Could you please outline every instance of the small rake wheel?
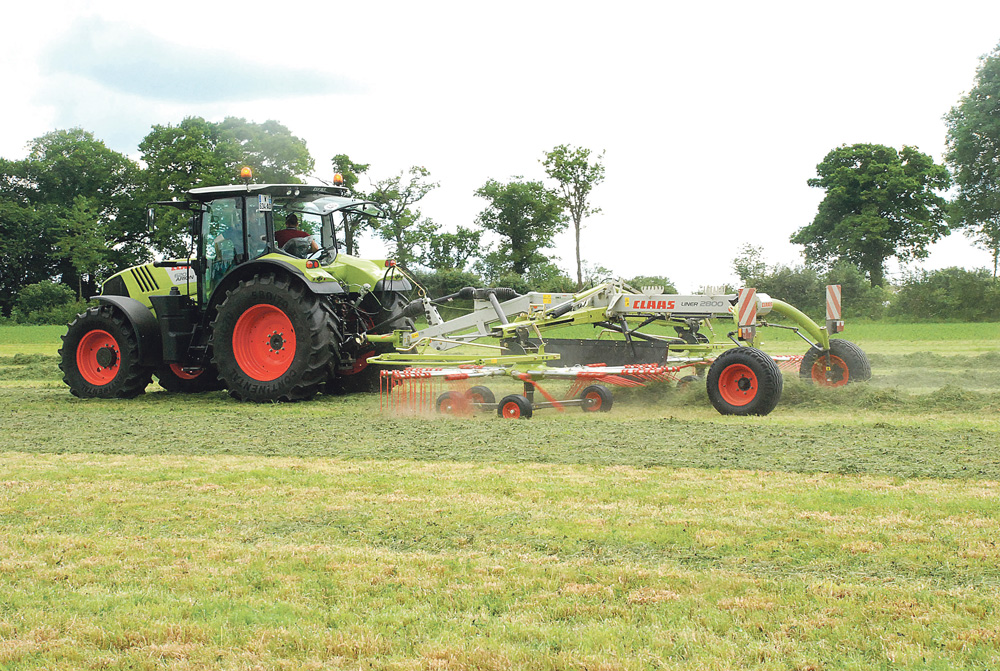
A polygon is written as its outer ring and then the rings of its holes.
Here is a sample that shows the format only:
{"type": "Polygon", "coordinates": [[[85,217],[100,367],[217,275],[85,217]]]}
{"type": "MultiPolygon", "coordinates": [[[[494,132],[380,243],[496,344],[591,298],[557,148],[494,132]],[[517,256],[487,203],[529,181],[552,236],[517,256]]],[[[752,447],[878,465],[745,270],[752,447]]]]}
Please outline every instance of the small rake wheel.
{"type": "Polygon", "coordinates": [[[451,415],[458,414],[464,408],[468,406],[465,396],[457,391],[448,391],[441,394],[436,401],[436,408],[438,413],[451,415]]]}
{"type": "Polygon", "coordinates": [[[581,401],[581,409],[585,412],[607,412],[611,410],[613,403],[613,398],[611,392],[605,387],[601,385],[590,385],[582,390],[580,397],[581,401]]]}
{"type": "Polygon", "coordinates": [[[497,407],[497,412],[499,417],[507,419],[529,419],[532,415],[533,409],[532,404],[524,395],[512,394],[502,398],[497,407]]]}
{"type": "Polygon", "coordinates": [[[479,404],[485,404],[490,405],[496,402],[495,396],[491,389],[485,386],[478,385],[470,388],[465,394],[465,395],[469,402],[479,404]]]}
{"type": "Polygon", "coordinates": [[[823,386],[839,387],[850,383],[869,381],[872,375],[869,360],[863,350],[852,342],[841,339],[831,339],[829,360],[830,370],[827,375],[827,355],[820,349],[813,347],[805,354],[800,365],[799,374],[802,379],[823,386]]]}
{"type": "Polygon", "coordinates": [[[772,358],[759,349],[751,347],[738,347],[723,352],[710,367],[707,379],[707,388],[710,401],[721,415],[765,415],[772,411],[780,399],[783,381],[779,368],[772,358]]]}

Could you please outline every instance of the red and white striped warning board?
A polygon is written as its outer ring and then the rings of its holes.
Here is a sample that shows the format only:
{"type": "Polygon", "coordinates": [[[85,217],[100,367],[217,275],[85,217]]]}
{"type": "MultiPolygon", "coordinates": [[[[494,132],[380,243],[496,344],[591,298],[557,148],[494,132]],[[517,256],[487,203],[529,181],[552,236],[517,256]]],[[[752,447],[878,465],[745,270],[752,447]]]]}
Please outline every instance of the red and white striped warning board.
{"type": "Polygon", "coordinates": [[[737,304],[738,326],[746,326],[755,325],[758,307],[758,302],[756,299],[756,289],[752,288],[741,288],[738,293],[737,304]]]}
{"type": "Polygon", "coordinates": [[[841,320],[841,285],[826,285],[826,316],[827,320],[841,320]]]}

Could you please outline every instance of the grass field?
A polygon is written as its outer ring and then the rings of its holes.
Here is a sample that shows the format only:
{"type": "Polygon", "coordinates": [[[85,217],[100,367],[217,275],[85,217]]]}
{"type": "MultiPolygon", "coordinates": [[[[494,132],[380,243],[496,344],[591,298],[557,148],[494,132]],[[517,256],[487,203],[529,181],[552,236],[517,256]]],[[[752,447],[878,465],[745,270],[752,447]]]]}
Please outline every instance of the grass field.
{"type": "Polygon", "coordinates": [[[718,416],[699,390],[650,389],[621,392],[611,414],[539,412],[531,421],[383,415],[377,396],[321,396],[311,403],[261,406],[233,402],[222,393],[175,397],[157,389],[133,401],[82,401],[69,396],[56,369],[59,328],[0,328],[0,668],[359,669],[1000,669],[1000,420],[1000,325],[849,325],[847,336],[870,352],[875,376],[869,385],[820,390],[788,377],[782,402],[770,416],[749,419],[718,416]]]}

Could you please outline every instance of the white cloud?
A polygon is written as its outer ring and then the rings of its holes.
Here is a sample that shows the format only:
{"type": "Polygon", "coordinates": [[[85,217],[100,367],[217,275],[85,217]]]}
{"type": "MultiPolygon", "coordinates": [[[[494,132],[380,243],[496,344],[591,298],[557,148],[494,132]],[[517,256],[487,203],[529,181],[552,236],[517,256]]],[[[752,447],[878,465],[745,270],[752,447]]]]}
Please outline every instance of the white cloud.
{"type": "MultiPolygon", "coordinates": [[[[300,3],[281,9],[234,11],[230,5],[182,3],[163,9],[116,0],[109,2],[46,2],[16,9],[12,25],[26,26],[0,47],[6,83],[13,83],[25,104],[6,107],[0,155],[16,157],[30,139],[56,127],[80,125],[130,155],[152,124],[176,123],[190,115],[278,120],[307,141],[321,175],[329,176],[329,157],[338,152],[371,164],[375,179],[419,163],[443,185],[426,200],[423,211],[445,226],[469,225],[483,204],[471,194],[488,178],[541,177],[540,154],[559,142],[606,150],[607,180],[593,195],[605,213],[589,222],[582,240],[584,259],[624,274],[667,274],[683,289],[733,280],[730,263],[743,242],[764,246],[771,261],[795,263],[799,250],[787,238],[812,219],[822,193],[805,185],[828,150],[845,143],[911,144],[940,159],[945,144],[942,116],[972,84],[978,57],[1000,42],[1000,4],[956,1],[946,8],[909,2],[772,3],[705,3],[461,2],[300,3]]],[[[989,257],[956,236],[929,265],[988,266],[989,257]]],[[[568,269],[574,260],[568,233],[556,251],[568,269]]]]}

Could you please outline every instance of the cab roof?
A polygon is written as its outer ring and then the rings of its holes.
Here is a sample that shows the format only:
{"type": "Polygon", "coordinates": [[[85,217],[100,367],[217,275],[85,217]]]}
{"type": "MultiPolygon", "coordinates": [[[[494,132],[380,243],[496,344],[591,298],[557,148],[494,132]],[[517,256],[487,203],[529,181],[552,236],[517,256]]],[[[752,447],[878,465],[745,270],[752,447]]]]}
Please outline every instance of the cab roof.
{"type": "Polygon", "coordinates": [[[206,202],[224,197],[244,196],[248,194],[267,194],[275,198],[282,197],[295,198],[304,197],[333,196],[344,197],[349,195],[348,188],[337,186],[297,184],[249,184],[247,185],[229,185],[195,188],[187,192],[190,197],[200,202],[206,202]]]}

